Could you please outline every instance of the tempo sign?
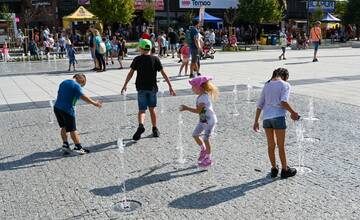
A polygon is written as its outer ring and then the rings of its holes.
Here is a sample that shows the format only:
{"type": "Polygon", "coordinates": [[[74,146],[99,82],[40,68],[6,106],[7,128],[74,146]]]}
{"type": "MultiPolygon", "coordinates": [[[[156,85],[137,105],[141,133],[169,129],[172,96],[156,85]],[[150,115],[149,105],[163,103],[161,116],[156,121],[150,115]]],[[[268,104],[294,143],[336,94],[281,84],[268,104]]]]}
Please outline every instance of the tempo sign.
{"type": "Polygon", "coordinates": [[[320,8],[325,12],[333,12],[335,9],[335,1],[310,1],[308,2],[309,6],[308,5],[309,12],[313,12],[320,8]]]}
{"type": "Polygon", "coordinates": [[[179,7],[182,8],[188,8],[188,9],[204,7],[210,9],[226,9],[231,7],[233,8],[237,8],[238,2],[238,0],[179,0],[179,7]]]}

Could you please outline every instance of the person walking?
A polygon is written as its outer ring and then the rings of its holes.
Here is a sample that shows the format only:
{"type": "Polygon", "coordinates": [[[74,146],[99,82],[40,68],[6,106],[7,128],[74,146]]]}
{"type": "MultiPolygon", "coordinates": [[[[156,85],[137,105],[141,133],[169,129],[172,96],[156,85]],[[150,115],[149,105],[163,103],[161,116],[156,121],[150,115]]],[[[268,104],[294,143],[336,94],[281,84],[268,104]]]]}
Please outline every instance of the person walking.
{"type": "Polygon", "coordinates": [[[285,30],[283,28],[282,32],[281,30],[279,35],[280,39],[280,45],[282,50],[282,54],[279,56],[279,60],[286,60],[285,54],[287,45],[287,42],[285,30]]]}
{"type": "Polygon", "coordinates": [[[178,40],[178,36],[175,31],[171,28],[169,28],[168,38],[169,42],[169,46],[172,54],[172,58],[175,58],[175,53],[177,49],[176,45],[178,40]]]}
{"type": "Polygon", "coordinates": [[[194,78],[194,72],[198,74],[196,75],[200,75],[199,72],[199,68],[198,64],[199,62],[200,56],[199,56],[202,51],[201,46],[199,30],[200,24],[198,20],[193,20],[193,26],[190,30],[189,36],[190,35],[189,43],[191,54],[191,61],[190,74],[190,78],[194,78]]]}
{"type": "Polygon", "coordinates": [[[94,29],[94,33],[95,39],[94,37],[95,45],[95,55],[98,61],[99,67],[99,68],[98,72],[105,71],[106,71],[106,65],[104,57],[105,52],[106,54],[106,49],[105,42],[103,42],[101,36],[100,37],[100,32],[96,29],[94,29]]]}
{"type": "Polygon", "coordinates": [[[141,138],[141,134],[145,132],[144,124],[145,120],[145,113],[148,107],[149,109],[151,118],[152,126],[152,132],[154,137],[159,137],[160,133],[157,127],[157,116],[155,110],[157,103],[157,94],[158,90],[157,81],[157,72],[160,72],[167,83],[169,87],[170,95],[175,96],[176,94],[172,87],[169,79],[163,68],[162,64],[159,58],[156,56],[151,55],[152,44],[150,40],[144,39],[140,41],[139,46],[141,54],[140,56],[135,57],[130,66],[130,71],[128,74],[122,89],[121,93],[127,92],[127,85],[137,70],[136,83],[136,88],[138,92],[138,106],[139,110],[138,115],[138,121],[139,125],[136,132],[133,136],[133,140],[137,141],[141,138]]]}
{"type": "Polygon", "coordinates": [[[58,123],[60,128],[61,128],[60,133],[63,142],[62,149],[66,155],[71,151],[70,146],[68,141],[68,137],[67,133],[70,133],[70,136],[73,141],[75,145],[74,151],[80,154],[85,154],[91,152],[87,149],[83,148],[80,141],[80,136],[77,131],[76,124],[76,119],[74,106],[75,106],[77,101],[80,99],[99,108],[103,107],[102,106],[102,102],[98,100],[94,100],[89,97],[85,95],[82,89],[86,84],[86,76],[81,73],[73,75],[73,79],[69,79],[62,82],[59,87],[58,92],[57,98],[54,107],[54,112],[58,123]]]}
{"type": "Polygon", "coordinates": [[[181,57],[180,57],[182,61],[182,64],[179,71],[179,75],[177,76],[181,76],[182,71],[185,66],[185,76],[187,76],[188,68],[189,59],[190,55],[190,50],[186,42],[185,42],[183,46],[182,46],[180,50],[181,54],[181,57]]]}
{"type": "Polygon", "coordinates": [[[69,66],[68,70],[70,73],[71,69],[71,65],[73,65],[73,70],[76,71],[75,66],[76,61],[77,63],[75,55],[76,53],[75,47],[74,49],[72,45],[70,45],[68,51],[69,66]]]}
{"type": "Polygon", "coordinates": [[[265,129],[268,145],[268,154],[271,164],[271,177],[274,178],[278,175],[278,167],[276,164],[275,147],[278,146],[280,160],[282,165],[281,176],[283,178],[293,177],[297,172],[295,168],[290,168],[287,163],[285,148],[286,122],[285,115],[288,110],[291,114],[291,119],[296,120],[300,119],[298,113],[293,110],[289,103],[290,85],[287,81],[289,77],[289,73],[287,69],[279,68],[274,71],[272,77],[265,85],[261,93],[261,95],[257,103],[256,115],[253,127],[255,132],[259,132],[259,118],[262,111],[263,111],[263,128],[265,129]]]}
{"type": "Polygon", "coordinates": [[[315,24],[315,26],[311,28],[310,34],[310,38],[314,48],[314,51],[313,62],[318,62],[317,55],[319,47],[321,44],[322,36],[322,32],[320,27],[321,23],[320,21],[316,21],[315,24]]]}

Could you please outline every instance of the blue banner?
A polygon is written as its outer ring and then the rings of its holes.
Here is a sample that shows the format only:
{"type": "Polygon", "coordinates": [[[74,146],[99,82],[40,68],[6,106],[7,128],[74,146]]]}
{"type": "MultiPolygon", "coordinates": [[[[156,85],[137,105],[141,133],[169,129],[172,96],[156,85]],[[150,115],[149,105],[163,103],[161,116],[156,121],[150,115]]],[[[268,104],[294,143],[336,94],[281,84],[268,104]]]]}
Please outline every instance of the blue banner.
{"type": "Polygon", "coordinates": [[[309,12],[313,12],[320,8],[325,12],[333,12],[335,9],[335,1],[309,1],[308,3],[309,5],[308,10],[309,8],[309,12]]]}

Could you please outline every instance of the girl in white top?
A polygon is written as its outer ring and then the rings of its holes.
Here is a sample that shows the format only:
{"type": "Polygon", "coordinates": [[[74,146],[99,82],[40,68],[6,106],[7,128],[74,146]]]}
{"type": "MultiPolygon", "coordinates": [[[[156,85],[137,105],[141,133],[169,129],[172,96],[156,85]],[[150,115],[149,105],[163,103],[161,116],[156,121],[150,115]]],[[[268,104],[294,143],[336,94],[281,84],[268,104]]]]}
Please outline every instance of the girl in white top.
{"type": "Polygon", "coordinates": [[[180,111],[188,111],[194,113],[199,114],[199,121],[193,133],[193,136],[196,142],[200,147],[200,154],[198,160],[199,166],[203,167],[207,167],[212,164],[211,155],[211,147],[209,139],[213,133],[217,122],[217,118],[212,105],[212,100],[216,100],[218,95],[218,88],[209,80],[212,80],[212,77],[206,76],[200,76],[188,81],[192,86],[193,92],[198,95],[196,102],[196,108],[192,108],[185,105],[180,105],[180,111]],[[200,135],[205,130],[204,138],[201,138],[200,135]]]}

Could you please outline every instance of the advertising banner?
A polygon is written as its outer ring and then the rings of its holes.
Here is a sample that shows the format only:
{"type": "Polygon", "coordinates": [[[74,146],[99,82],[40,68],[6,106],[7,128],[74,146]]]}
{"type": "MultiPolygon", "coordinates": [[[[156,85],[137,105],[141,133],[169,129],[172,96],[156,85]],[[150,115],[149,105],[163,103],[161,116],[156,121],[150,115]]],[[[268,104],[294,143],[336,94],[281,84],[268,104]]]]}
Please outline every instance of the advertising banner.
{"type": "Polygon", "coordinates": [[[199,18],[200,26],[203,26],[204,22],[205,12],[205,6],[201,6],[199,12],[199,18]]]}
{"type": "Polygon", "coordinates": [[[90,5],[90,0],[78,0],[78,4],[81,5],[90,5]]]}
{"type": "MultiPolygon", "coordinates": [[[[164,0],[152,0],[151,2],[155,3],[155,10],[159,11],[163,11],[164,9],[164,0]]],[[[135,0],[135,9],[138,10],[143,10],[144,7],[147,2],[146,0],[135,0]]]]}
{"type": "Polygon", "coordinates": [[[325,12],[333,12],[335,9],[335,1],[309,1],[309,12],[313,12],[320,8],[325,12]]]}
{"type": "Polygon", "coordinates": [[[51,4],[51,0],[32,0],[31,2],[33,6],[50,6],[51,4]]]}
{"type": "Polygon", "coordinates": [[[209,9],[226,9],[231,7],[233,8],[237,8],[238,2],[238,0],[179,0],[179,7],[182,9],[186,8],[190,9],[195,8],[199,8],[202,6],[203,6],[209,9]]]}

